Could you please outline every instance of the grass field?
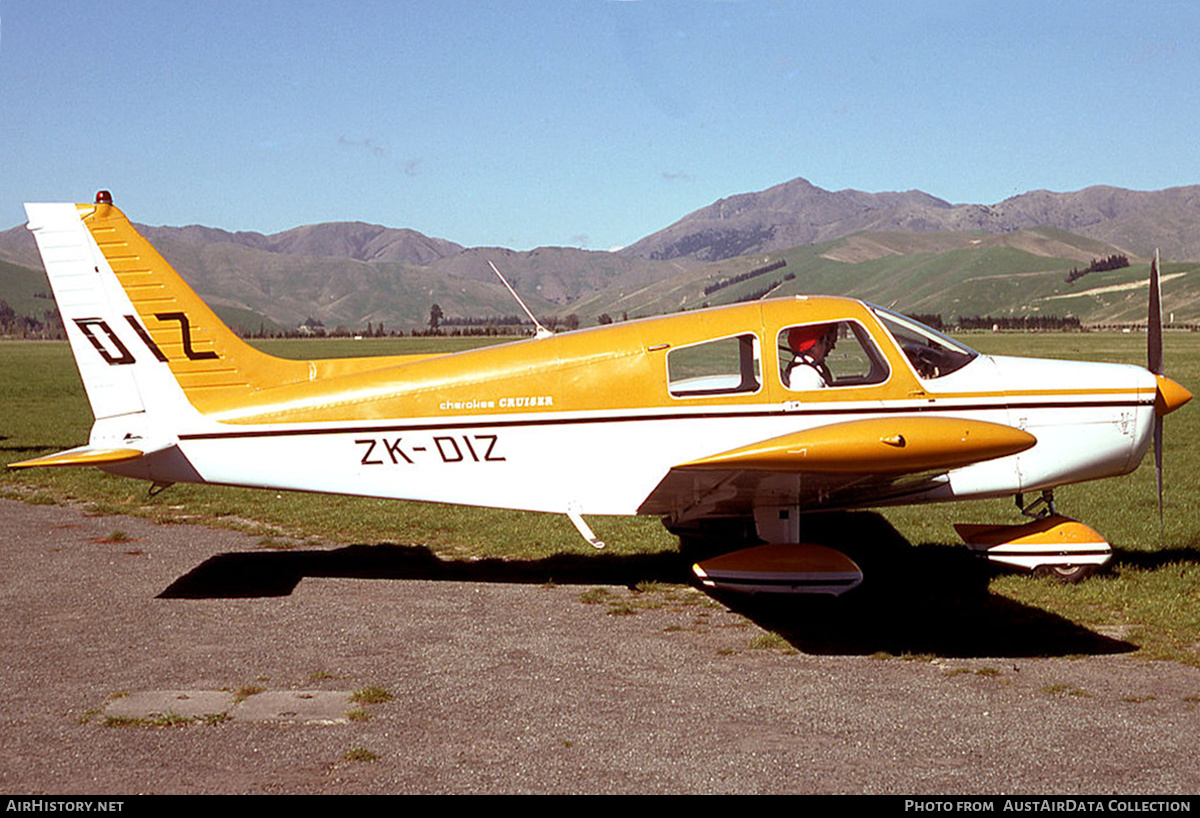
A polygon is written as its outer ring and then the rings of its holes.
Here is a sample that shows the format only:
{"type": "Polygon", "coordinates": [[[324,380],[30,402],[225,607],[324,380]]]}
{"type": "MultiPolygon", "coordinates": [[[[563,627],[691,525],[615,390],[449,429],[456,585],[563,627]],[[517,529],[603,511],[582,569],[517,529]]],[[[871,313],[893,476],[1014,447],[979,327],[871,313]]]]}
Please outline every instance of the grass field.
{"type": "MultiPolygon", "coordinates": [[[[179,484],[151,498],[145,483],[107,475],[95,469],[45,469],[0,473],[0,494],[34,503],[80,502],[99,513],[128,513],[168,522],[192,521],[233,526],[261,535],[264,548],[309,538],[332,543],[425,545],[440,557],[539,560],[555,555],[595,554],[562,516],[415,503],[179,484]]],[[[1060,488],[1057,492],[1058,510],[1086,522],[1109,538],[1118,552],[1110,571],[1077,586],[1062,586],[1031,576],[999,574],[990,579],[990,593],[1062,617],[1086,628],[1116,628],[1148,658],[1167,658],[1200,665],[1200,484],[1197,474],[1200,419],[1196,406],[1188,406],[1166,420],[1167,509],[1161,548],[1152,457],[1128,477],[1060,488]]],[[[0,461],[5,464],[86,443],[92,418],[67,345],[63,342],[0,342],[0,461]]],[[[980,334],[965,337],[967,343],[987,353],[1144,363],[1144,335],[1087,333],[1034,335],[980,334]]],[[[958,544],[953,522],[1018,522],[1011,499],[886,510],[887,519],[919,553],[952,553],[941,546],[958,544]]],[[[261,342],[266,351],[292,357],[333,357],[467,348],[488,342],[474,339],[370,339],[261,342]]],[[[589,520],[614,557],[674,551],[678,544],[654,518],[594,518],[589,520]]],[[[1167,333],[1167,373],[1193,390],[1200,388],[1200,334],[1167,333]]]]}

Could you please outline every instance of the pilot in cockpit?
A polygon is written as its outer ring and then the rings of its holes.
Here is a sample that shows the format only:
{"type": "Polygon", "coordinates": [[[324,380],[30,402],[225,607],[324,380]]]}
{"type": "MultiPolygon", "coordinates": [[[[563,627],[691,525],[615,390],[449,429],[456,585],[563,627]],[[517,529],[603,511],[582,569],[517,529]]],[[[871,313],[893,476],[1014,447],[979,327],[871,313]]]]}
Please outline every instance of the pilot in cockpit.
{"type": "Polygon", "coordinates": [[[817,324],[791,328],[787,333],[787,344],[794,357],[782,373],[783,385],[793,390],[805,390],[824,388],[832,383],[832,375],[825,362],[826,356],[835,348],[837,339],[837,324],[817,324]]]}

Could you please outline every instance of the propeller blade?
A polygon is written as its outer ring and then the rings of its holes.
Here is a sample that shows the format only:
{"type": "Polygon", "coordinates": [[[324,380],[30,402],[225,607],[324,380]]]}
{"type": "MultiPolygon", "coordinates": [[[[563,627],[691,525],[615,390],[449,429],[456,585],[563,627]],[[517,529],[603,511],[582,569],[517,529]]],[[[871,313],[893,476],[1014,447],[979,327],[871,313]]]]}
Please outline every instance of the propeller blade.
{"type": "Polygon", "coordinates": [[[1153,430],[1153,438],[1158,496],[1158,504],[1160,515],[1160,547],[1161,547],[1165,529],[1164,516],[1163,465],[1163,415],[1156,415],[1153,430]]]}
{"type": "Polygon", "coordinates": [[[1157,249],[1151,265],[1149,287],[1149,308],[1147,334],[1147,368],[1156,375],[1164,375],[1161,297],[1161,288],[1159,264],[1159,253],[1157,249]]]}
{"type": "MultiPolygon", "coordinates": [[[[1160,261],[1159,252],[1157,248],[1150,267],[1148,320],[1147,327],[1147,365],[1149,370],[1157,376],[1164,376],[1161,298],[1160,261]]],[[[1155,412],[1153,436],[1160,522],[1160,547],[1164,536],[1163,450],[1163,413],[1155,412]]]]}

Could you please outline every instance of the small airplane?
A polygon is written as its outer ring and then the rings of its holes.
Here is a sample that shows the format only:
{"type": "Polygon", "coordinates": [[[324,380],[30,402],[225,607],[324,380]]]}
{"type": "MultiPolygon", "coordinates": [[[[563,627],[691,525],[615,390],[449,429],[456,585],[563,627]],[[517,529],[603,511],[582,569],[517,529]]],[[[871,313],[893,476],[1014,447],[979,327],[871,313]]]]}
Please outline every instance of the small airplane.
{"type": "Polygon", "coordinates": [[[1135,469],[1154,441],[1161,482],[1162,418],[1191,399],[1189,391],[1163,375],[1157,258],[1152,268],[1150,367],[986,356],[904,315],[848,297],[796,296],[645,319],[456,353],[304,361],[275,358],[246,344],[220,321],[101,191],[91,204],[27,204],[26,208],[95,418],[88,445],[9,466],[89,466],[153,482],[152,491],[180,481],[475,505],[566,514],[586,540],[603,548],[583,515],[655,515],[682,538],[734,530],[719,555],[693,566],[703,586],[739,591],[840,594],[860,584],[863,572],[845,553],[802,539],[804,514],[820,511],[1010,496],[1033,521],[1021,525],[957,527],[969,546],[995,562],[1077,579],[1108,561],[1112,549],[1097,532],[1054,511],[1055,486],[1125,474],[1135,469]],[[545,468],[566,451],[579,466],[565,471],[545,468]]]}

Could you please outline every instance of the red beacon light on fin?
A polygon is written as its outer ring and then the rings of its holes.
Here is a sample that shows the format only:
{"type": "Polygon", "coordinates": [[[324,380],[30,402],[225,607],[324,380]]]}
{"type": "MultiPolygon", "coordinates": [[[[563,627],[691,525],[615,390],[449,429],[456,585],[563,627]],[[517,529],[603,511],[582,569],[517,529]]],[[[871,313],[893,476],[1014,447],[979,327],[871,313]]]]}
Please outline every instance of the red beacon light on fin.
{"type": "Polygon", "coordinates": [[[111,192],[107,190],[101,190],[96,193],[95,200],[95,204],[101,204],[112,205],[113,201],[111,192]]]}

